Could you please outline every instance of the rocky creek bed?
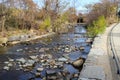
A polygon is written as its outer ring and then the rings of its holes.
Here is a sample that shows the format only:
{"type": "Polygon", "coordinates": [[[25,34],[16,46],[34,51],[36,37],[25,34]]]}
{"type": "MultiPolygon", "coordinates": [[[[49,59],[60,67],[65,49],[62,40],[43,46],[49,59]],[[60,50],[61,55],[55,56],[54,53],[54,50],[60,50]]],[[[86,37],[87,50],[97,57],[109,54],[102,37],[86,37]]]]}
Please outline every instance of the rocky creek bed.
{"type": "Polygon", "coordinates": [[[87,38],[85,33],[86,33],[85,29],[83,27],[79,26],[78,26],[72,31],[74,32],[69,32],[66,34],[55,35],[44,38],[22,43],[15,45],[7,47],[2,47],[0,50],[0,80],[71,80],[77,80],[79,76],[83,64],[85,60],[86,59],[91,47],[91,43],[92,39],[91,38],[87,38]],[[82,65],[80,66],[74,66],[77,64],[82,65]],[[77,33],[76,31],[77,29],[77,33]]]}

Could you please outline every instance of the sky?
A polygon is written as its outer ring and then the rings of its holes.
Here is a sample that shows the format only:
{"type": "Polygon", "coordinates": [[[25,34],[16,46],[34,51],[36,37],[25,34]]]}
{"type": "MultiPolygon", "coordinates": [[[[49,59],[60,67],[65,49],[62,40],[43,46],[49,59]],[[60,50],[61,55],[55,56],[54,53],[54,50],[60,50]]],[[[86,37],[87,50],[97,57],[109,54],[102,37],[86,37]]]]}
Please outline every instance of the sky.
{"type": "MultiPolygon", "coordinates": [[[[79,11],[83,11],[88,10],[84,7],[86,6],[84,5],[93,4],[100,2],[100,0],[76,0],[76,4],[75,5],[77,10],[79,11]]],[[[74,0],[70,0],[70,5],[72,6],[74,2],[74,0]]]]}
{"type": "MultiPolygon", "coordinates": [[[[70,5],[68,5],[74,7],[74,1],[75,1],[75,7],[76,7],[77,11],[86,11],[85,5],[87,5],[87,4],[93,4],[101,1],[100,0],[64,0],[70,2],[70,5]]],[[[34,0],[36,3],[40,5],[43,5],[41,4],[40,0],[34,0]]],[[[42,1],[42,0],[41,0],[42,1]]]]}

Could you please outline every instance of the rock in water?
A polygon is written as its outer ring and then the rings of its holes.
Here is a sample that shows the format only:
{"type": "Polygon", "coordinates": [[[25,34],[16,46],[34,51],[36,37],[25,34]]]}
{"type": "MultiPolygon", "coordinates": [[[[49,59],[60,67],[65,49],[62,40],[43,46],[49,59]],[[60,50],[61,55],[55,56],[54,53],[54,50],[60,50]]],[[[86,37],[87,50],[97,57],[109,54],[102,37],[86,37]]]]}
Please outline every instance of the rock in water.
{"type": "Polygon", "coordinates": [[[3,69],[5,70],[9,70],[10,68],[7,66],[6,65],[3,69]]]}
{"type": "Polygon", "coordinates": [[[74,73],[74,78],[78,78],[79,76],[79,74],[77,72],[75,75],[74,73]]]}
{"type": "Polygon", "coordinates": [[[36,72],[35,75],[37,77],[41,77],[40,73],[36,72]]]}
{"type": "Polygon", "coordinates": [[[23,48],[26,50],[28,50],[28,47],[23,48]]]}
{"type": "Polygon", "coordinates": [[[82,52],[85,48],[82,46],[80,46],[79,50],[80,49],[82,52]]]}
{"type": "Polygon", "coordinates": [[[64,52],[69,53],[71,52],[71,48],[66,47],[64,51],[64,52]]]}
{"type": "Polygon", "coordinates": [[[56,70],[52,69],[46,71],[47,75],[52,75],[56,74],[56,70]]]}
{"type": "Polygon", "coordinates": [[[70,41],[70,38],[68,38],[67,41],[70,41]]]}
{"type": "Polygon", "coordinates": [[[86,43],[91,43],[93,41],[92,38],[88,38],[86,41],[86,43]]]}
{"type": "Polygon", "coordinates": [[[63,56],[64,58],[69,59],[69,55],[67,54],[63,54],[63,56]]]}
{"type": "Polygon", "coordinates": [[[11,63],[8,64],[9,68],[10,67],[14,65],[11,63]]]}
{"type": "Polygon", "coordinates": [[[26,63],[25,65],[28,67],[32,67],[34,65],[31,63],[26,63]]]}
{"type": "Polygon", "coordinates": [[[80,58],[76,60],[73,62],[72,63],[73,67],[78,68],[78,69],[82,66],[85,61],[85,58],[81,58],[80,56],[80,58]]]}
{"type": "Polygon", "coordinates": [[[8,64],[10,62],[6,61],[5,60],[4,64],[8,64]]]}
{"type": "Polygon", "coordinates": [[[47,54],[47,56],[50,60],[51,59],[54,57],[50,54],[47,54]]]}
{"type": "Polygon", "coordinates": [[[30,60],[26,61],[26,62],[23,66],[24,68],[33,67],[35,62],[34,60],[30,60]]]}
{"type": "Polygon", "coordinates": [[[30,58],[34,60],[37,59],[38,56],[30,56],[30,58]]]}
{"type": "Polygon", "coordinates": [[[59,58],[58,61],[63,62],[65,62],[69,60],[63,57],[61,58],[59,58]]]}
{"type": "Polygon", "coordinates": [[[63,62],[57,62],[56,65],[59,69],[62,68],[63,68],[63,62]]]}
{"type": "Polygon", "coordinates": [[[37,50],[40,48],[38,47],[34,48],[37,50]]]}
{"type": "Polygon", "coordinates": [[[13,62],[15,60],[13,59],[9,59],[10,62],[13,62]]]}
{"type": "Polygon", "coordinates": [[[24,58],[19,58],[21,59],[17,59],[15,60],[24,64],[26,61],[24,58]]]}
{"type": "Polygon", "coordinates": [[[15,51],[19,52],[24,50],[23,49],[18,49],[15,51]]]}
{"type": "Polygon", "coordinates": [[[37,68],[38,73],[39,72],[43,71],[44,68],[40,67],[42,68],[37,68]]]}
{"type": "Polygon", "coordinates": [[[42,48],[38,51],[41,52],[45,52],[45,50],[46,49],[42,48]]]}

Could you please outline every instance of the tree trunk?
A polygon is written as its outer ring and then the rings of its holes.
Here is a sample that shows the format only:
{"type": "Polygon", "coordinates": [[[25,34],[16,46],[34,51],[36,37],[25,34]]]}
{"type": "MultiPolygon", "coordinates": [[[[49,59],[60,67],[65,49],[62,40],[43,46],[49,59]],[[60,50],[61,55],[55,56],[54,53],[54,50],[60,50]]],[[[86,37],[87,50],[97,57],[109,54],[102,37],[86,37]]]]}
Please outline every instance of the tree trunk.
{"type": "Polygon", "coordinates": [[[6,20],[4,15],[2,18],[2,22],[1,25],[2,23],[1,28],[1,32],[5,32],[4,31],[5,22],[6,20]]]}

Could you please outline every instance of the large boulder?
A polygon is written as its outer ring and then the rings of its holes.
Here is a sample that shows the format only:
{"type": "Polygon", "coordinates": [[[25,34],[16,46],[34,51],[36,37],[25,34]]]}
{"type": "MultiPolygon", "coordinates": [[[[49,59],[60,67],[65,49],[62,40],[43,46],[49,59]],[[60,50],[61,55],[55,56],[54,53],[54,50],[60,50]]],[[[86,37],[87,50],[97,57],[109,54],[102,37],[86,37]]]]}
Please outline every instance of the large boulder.
{"type": "Polygon", "coordinates": [[[80,68],[83,64],[85,62],[85,58],[81,58],[80,56],[80,58],[76,60],[73,62],[72,63],[73,67],[78,68],[80,68]]]}

